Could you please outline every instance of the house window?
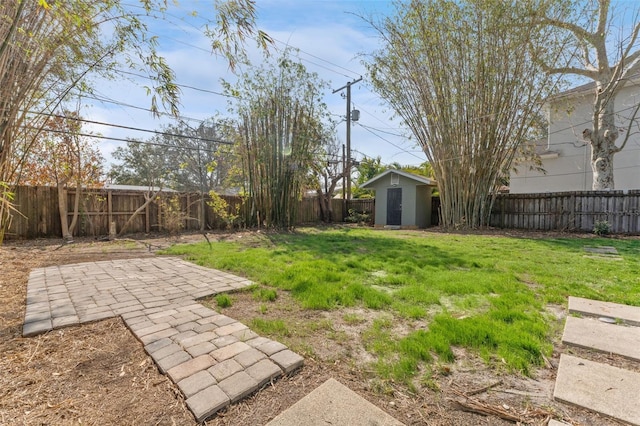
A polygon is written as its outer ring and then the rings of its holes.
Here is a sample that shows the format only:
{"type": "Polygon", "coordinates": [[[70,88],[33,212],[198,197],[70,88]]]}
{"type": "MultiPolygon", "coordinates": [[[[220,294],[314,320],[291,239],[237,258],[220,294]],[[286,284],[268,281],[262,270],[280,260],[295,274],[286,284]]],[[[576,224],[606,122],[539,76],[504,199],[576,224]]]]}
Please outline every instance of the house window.
{"type": "Polygon", "coordinates": [[[392,173],[390,174],[391,178],[391,184],[392,186],[396,186],[399,185],[399,175],[394,173],[392,173]]]}

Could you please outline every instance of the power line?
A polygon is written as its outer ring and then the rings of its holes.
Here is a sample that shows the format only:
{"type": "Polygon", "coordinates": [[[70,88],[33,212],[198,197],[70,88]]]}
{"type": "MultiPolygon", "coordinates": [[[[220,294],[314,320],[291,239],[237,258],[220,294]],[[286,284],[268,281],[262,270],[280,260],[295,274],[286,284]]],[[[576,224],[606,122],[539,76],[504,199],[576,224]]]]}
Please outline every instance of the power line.
{"type": "MultiPolygon", "coordinates": [[[[228,94],[207,89],[197,87],[181,83],[174,82],[173,84],[179,87],[188,89],[204,93],[212,94],[229,98],[238,98],[234,96],[229,94],[228,94]]],[[[142,78],[147,80],[154,81],[152,77],[121,69],[116,69],[108,68],[118,74],[130,75],[138,78],[142,78]]],[[[98,67],[106,70],[106,67],[98,67]]]]}
{"type": "MultiPolygon", "coordinates": [[[[22,126],[23,129],[40,130],[45,132],[68,135],[70,134],[78,136],[88,137],[98,139],[110,140],[131,143],[163,147],[184,149],[194,151],[198,151],[214,153],[217,151],[200,147],[178,146],[148,141],[142,141],[134,139],[129,139],[99,135],[88,133],[79,133],[62,130],[48,129],[44,130],[37,127],[29,126],[22,126]]],[[[220,142],[218,143],[231,144],[228,142],[220,142]]]]}
{"type": "Polygon", "coordinates": [[[337,71],[304,58],[299,58],[302,60],[325,69],[339,75],[343,76],[347,78],[353,78],[353,76],[360,76],[360,74],[354,71],[341,66],[337,64],[315,55],[297,47],[281,41],[272,37],[273,40],[287,47],[291,47],[304,54],[336,67],[343,70],[353,75],[346,75],[337,71]]]}
{"type": "MultiPolygon", "coordinates": [[[[128,126],[110,123],[108,123],[74,117],[66,116],[52,113],[38,112],[31,112],[29,113],[72,120],[87,123],[107,126],[142,132],[151,133],[156,135],[173,137],[200,141],[213,142],[232,145],[234,143],[221,140],[184,135],[171,133],[128,126]]],[[[52,131],[47,129],[44,131],[52,131]]]]}
{"type": "Polygon", "coordinates": [[[361,123],[358,124],[361,126],[361,127],[376,131],[394,136],[406,138],[408,136],[404,135],[395,133],[387,131],[377,128],[370,126],[365,125],[361,123]]]}
{"type": "Polygon", "coordinates": [[[364,129],[375,136],[382,140],[399,149],[402,151],[419,159],[424,162],[424,158],[418,156],[396,144],[381,136],[376,133],[368,128],[363,126],[358,123],[357,124],[359,125],[364,129]]]}
{"type": "Polygon", "coordinates": [[[174,119],[178,119],[188,121],[194,121],[202,123],[206,121],[206,119],[199,119],[182,115],[174,115],[170,113],[159,111],[156,112],[148,108],[138,106],[129,104],[106,97],[99,97],[94,94],[82,93],[83,94],[78,94],[78,96],[99,101],[100,102],[107,103],[129,108],[140,110],[154,114],[156,114],[174,119]]]}

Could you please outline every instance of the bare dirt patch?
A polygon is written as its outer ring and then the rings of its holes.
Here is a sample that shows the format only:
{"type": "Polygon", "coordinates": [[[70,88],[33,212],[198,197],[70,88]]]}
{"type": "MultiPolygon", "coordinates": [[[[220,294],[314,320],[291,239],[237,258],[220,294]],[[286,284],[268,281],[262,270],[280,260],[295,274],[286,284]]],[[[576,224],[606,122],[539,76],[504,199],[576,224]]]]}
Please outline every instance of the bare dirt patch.
{"type": "MultiPolygon", "coordinates": [[[[81,262],[153,256],[156,250],[178,242],[203,241],[201,234],[176,238],[163,238],[100,242],[86,240],[64,245],[57,241],[6,242],[0,249],[0,403],[0,424],[12,425],[77,424],[122,425],[130,424],[195,425],[194,420],[176,386],[157,370],[151,359],[119,318],[57,330],[32,338],[23,338],[21,334],[28,274],[33,268],[81,262]]],[[[332,376],[407,425],[442,425],[513,424],[496,416],[484,416],[463,411],[452,400],[470,402],[459,394],[466,393],[482,405],[529,420],[530,424],[545,424],[548,415],[586,425],[611,425],[618,424],[580,409],[556,404],[551,397],[558,358],[557,349],[546,368],[538,370],[533,379],[505,373],[462,350],[456,349],[456,362],[444,370],[429,387],[422,386],[413,394],[402,384],[379,381],[372,372],[371,362],[376,360],[362,345],[362,334],[380,313],[359,308],[326,312],[302,310],[287,293],[279,291],[276,302],[257,301],[250,292],[232,294],[233,305],[222,312],[249,325],[254,318],[280,319],[291,325],[287,336],[272,336],[305,356],[305,366],[296,374],[281,379],[241,402],[233,405],[208,421],[207,425],[258,425],[265,424],[332,376]]],[[[250,238],[250,234],[215,235],[210,238],[250,238]]],[[[411,323],[397,324],[398,333],[406,332],[411,323]]]]}

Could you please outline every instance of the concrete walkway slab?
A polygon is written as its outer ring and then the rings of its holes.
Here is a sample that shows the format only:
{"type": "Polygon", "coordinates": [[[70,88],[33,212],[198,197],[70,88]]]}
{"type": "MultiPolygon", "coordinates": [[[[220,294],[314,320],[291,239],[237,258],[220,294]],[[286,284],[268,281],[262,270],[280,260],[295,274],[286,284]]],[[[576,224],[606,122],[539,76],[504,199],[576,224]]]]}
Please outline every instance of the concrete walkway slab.
{"type": "Polygon", "coordinates": [[[640,326],[640,307],[626,305],[599,301],[570,296],[568,303],[570,313],[581,314],[587,316],[606,317],[620,320],[630,325],[640,326]]]}
{"type": "Polygon", "coordinates": [[[47,332],[55,328],[120,316],[131,331],[142,344],[163,374],[167,374],[182,391],[197,422],[201,422],[226,406],[258,390],[269,381],[300,368],[305,360],[282,344],[259,336],[243,324],[196,302],[198,298],[251,285],[249,280],[220,271],[201,267],[174,257],[149,258],[96,262],[41,268],[31,272],[27,288],[26,310],[23,331],[25,337],[47,332]]]}
{"type": "Polygon", "coordinates": [[[403,424],[334,379],[329,379],[309,394],[272,420],[267,426],[297,426],[301,425],[310,426],[343,425],[356,426],[402,426],[403,424]]]}
{"type": "Polygon", "coordinates": [[[586,360],[580,358],[562,354],[560,359],[554,392],[554,399],[586,408],[619,420],[635,425],[640,425],[640,374],[635,372],[586,360]]]}
{"type": "Polygon", "coordinates": [[[594,349],[602,352],[617,354],[633,360],[640,361],[640,327],[607,324],[596,319],[578,318],[569,316],[566,320],[562,341],[563,343],[575,346],[590,349],[594,349]]]}
{"type": "Polygon", "coordinates": [[[586,252],[600,254],[615,255],[619,254],[616,248],[612,246],[600,246],[596,247],[587,246],[583,247],[586,252]]]}

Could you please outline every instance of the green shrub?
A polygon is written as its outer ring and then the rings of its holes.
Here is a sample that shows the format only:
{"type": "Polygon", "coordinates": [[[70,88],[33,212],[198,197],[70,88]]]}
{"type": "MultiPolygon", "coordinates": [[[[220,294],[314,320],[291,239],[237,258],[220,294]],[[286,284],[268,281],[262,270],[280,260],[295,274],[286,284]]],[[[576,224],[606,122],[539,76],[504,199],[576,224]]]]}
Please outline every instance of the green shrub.
{"type": "Polygon", "coordinates": [[[348,215],[345,219],[346,222],[359,224],[363,225],[366,224],[370,224],[371,220],[371,214],[364,211],[363,212],[359,212],[354,209],[348,209],[348,215]]]}
{"type": "Polygon", "coordinates": [[[611,225],[608,221],[604,220],[599,220],[594,223],[594,227],[593,231],[596,235],[601,236],[609,235],[611,231],[611,225]]]}

